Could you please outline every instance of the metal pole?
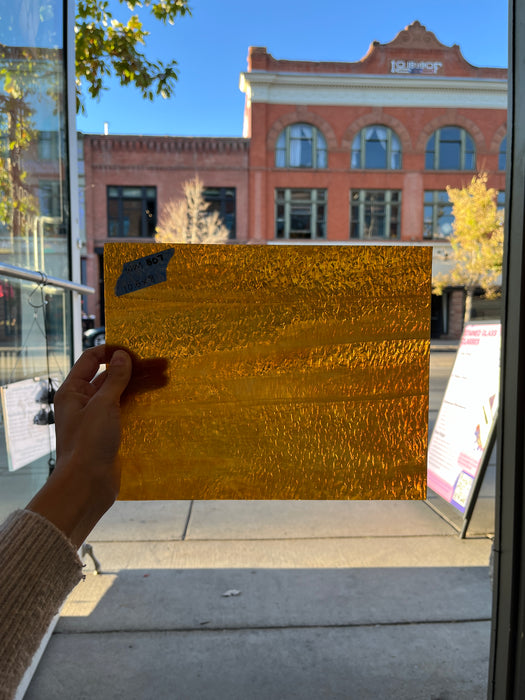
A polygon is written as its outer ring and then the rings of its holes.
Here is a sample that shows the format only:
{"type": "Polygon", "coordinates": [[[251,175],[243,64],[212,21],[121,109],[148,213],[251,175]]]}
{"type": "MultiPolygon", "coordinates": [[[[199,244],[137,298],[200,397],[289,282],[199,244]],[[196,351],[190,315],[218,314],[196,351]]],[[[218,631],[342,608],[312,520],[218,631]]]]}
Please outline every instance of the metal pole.
{"type": "Polygon", "coordinates": [[[0,274],[6,276],[24,280],[48,286],[51,286],[76,292],[80,294],[91,294],[95,292],[94,288],[89,286],[62,279],[49,276],[42,272],[30,270],[3,263],[0,263],[0,274]]]}

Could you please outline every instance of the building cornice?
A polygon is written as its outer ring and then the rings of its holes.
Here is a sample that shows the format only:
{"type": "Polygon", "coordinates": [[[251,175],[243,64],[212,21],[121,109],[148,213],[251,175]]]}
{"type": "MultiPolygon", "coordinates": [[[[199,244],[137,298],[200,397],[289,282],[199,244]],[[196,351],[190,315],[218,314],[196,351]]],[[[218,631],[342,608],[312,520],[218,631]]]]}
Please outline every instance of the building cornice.
{"type": "Polygon", "coordinates": [[[249,151],[250,140],[240,137],[187,137],[124,135],[102,135],[84,134],[80,137],[90,141],[92,149],[96,151],[144,152],[169,153],[245,153],[249,151]]]}
{"type": "Polygon", "coordinates": [[[507,110],[507,81],[503,79],[484,78],[476,79],[459,77],[425,76],[415,75],[405,76],[364,74],[360,75],[275,73],[263,71],[241,72],[240,87],[250,103],[291,104],[346,106],[419,107],[497,109],[507,110]]]}

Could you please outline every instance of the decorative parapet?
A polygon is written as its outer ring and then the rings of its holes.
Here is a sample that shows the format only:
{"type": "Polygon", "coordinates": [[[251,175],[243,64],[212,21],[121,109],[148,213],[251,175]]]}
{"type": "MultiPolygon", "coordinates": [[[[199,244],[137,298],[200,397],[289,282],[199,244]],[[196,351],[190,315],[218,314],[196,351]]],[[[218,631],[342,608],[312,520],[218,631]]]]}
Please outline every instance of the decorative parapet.
{"type": "Polygon", "coordinates": [[[230,138],[208,137],[165,137],[130,135],[95,135],[85,134],[83,138],[89,140],[92,150],[106,152],[128,152],[135,153],[139,152],[150,153],[227,153],[236,154],[248,153],[250,141],[249,139],[234,137],[230,138]]]}
{"type": "Polygon", "coordinates": [[[376,75],[401,75],[405,77],[424,76],[440,76],[478,79],[507,80],[507,69],[494,67],[480,67],[472,65],[464,58],[458,45],[448,46],[440,42],[432,32],[419,22],[415,21],[400,32],[392,41],[383,44],[378,41],[372,42],[366,55],[359,60],[353,62],[288,60],[276,59],[268,52],[266,47],[249,47],[248,60],[248,73],[294,73],[298,74],[355,75],[371,74],[376,75]]]}

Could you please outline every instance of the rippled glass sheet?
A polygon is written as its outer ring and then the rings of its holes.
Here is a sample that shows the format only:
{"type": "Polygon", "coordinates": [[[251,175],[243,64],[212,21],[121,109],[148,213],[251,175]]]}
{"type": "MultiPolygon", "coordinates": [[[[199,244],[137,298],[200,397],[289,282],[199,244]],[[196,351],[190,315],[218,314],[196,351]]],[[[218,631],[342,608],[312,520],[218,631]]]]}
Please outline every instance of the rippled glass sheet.
{"type": "Polygon", "coordinates": [[[105,247],[106,341],[130,349],[139,365],[150,366],[151,372],[137,378],[123,404],[122,479],[120,499],[420,499],[426,496],[426,467],[430,314],[431,248],[410,246],[292,246],[149,244],[108,243],[105,247]],[[165,386],[155,374],[155,362],[166,361],[165,386]]]}

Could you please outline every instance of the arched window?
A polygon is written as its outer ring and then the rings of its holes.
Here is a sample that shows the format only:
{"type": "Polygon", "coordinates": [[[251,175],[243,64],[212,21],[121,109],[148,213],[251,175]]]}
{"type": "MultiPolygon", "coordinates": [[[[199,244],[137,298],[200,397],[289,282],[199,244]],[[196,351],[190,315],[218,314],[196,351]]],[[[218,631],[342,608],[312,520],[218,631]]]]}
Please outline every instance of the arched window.
{"type": "Polygon", "coordinates": [[[351,168],[356,169],[401,169],[401,149],[400,140],[393,130],[388,127],[381,125],[372,125],[362,129],[355,137],[352,145],[351,164],[351,168]]]}
{"type": "Polygon", "coordinates": [[[467,131],[462,128],[453,126],[447,126],[436,130],[428,140],[425,155],[425,166],[427,170],[474,170],[476,165],[476,156],[474,142],[472,138],[467,131]]]}
{"type": "Polygon", "coordinates": [[[327,152],[326,141],[320,130],[310,124],[296,123],[285,128],[278,137],[275,154],[275,161],[276,167],[327,168],[327,152]]]}
{"type": "Polygon", "coordinates": [[[502,141],[500,145],[499,155],[498,160],[498,170],[506,170],[506,155],[507,137],[505,136],[502,141]]]}

